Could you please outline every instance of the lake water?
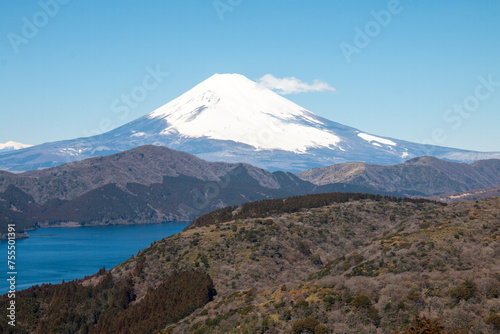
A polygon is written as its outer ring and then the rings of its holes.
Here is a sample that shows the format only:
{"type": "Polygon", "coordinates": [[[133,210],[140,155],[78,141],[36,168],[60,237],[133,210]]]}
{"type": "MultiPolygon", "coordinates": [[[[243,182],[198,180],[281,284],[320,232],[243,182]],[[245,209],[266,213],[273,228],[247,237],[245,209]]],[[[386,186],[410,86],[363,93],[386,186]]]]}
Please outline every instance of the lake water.
{"type": "MultiPolygon", "coordinates": [[[[16,241],[16,291],[22,290],[34,285],[44,283],[59,283],[63,280],[67,281],[84,277],[95,273],[104,266],[109,269],[147,247],[153,242],[182,231],[190,223],[185,222],[144,225],[130,225],[107,227],[55,228],[46,228],[28,232],[29,238],[16,241]]],[[[3,241],[0,244],[0,256],[4,256],[0,277],[0,294],[8,293],[7,242],[3,241]]]]}

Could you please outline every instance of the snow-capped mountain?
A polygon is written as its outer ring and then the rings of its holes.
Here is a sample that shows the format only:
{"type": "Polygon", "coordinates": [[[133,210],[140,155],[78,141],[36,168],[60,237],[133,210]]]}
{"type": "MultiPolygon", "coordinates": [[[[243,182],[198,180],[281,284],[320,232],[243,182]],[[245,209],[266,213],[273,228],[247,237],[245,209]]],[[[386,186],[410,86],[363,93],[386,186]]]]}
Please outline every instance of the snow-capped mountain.
{"type": "Polygon", "coordinates": [[[239,74],[215,74],[182,95],[154,111],[125,125],[98,136],[43,144],[17,151],[0,153],[0,169],[15,171],[44,168],[90,157],[111,154],[147,144],[162,145],[173,149],[187,152],[210,161],[245,162],[271,170],[301,171],[309,168],[325,166],[345,162],[360,161],[373,164],[396,164],[417,156],[429,155],[448,160],[468,162],[487,158],[500,158],[500,153],[485,153],[419,144],[374,135],[322,118],[239,74]]]}
{"type": "Polygon", "coordinates": [[[6,151],[19,150],[25,148],[31,147],[33,145],[24,144],[12,141],[9,141],[5,143],[0,143],[0,152],[4,151],[5,153],[6,151]]]}
{"type": "Polygon", "coordinates": [[[215,75],[195,87],[178,98],[147,115],[148,119],[163,119],[168,125],[160,134],[169,135],[173,133],[181,137],[198,138],[206,138],[218,140],[229,140],[248,145],[257,150],[281,150],[297,153],[305,153],[309,147],[327,147],[335,148],[340,141],[339,137],[331,131],[325,131],[320,127],[324,124],[311,113],[279,95],[257,84],[238,74],[227,75],[215,75]]]}

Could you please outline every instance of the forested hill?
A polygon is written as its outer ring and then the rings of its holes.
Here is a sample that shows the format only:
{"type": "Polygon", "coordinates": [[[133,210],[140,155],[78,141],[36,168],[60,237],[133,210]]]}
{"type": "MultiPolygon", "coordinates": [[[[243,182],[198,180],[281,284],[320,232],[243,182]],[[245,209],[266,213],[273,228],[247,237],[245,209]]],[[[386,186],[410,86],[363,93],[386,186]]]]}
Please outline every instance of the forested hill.
{"type": "Polygon", "coordinates": [[[424,203],[432,203],[445,206],[445,203],[425,199],[415,198],[400,198],[392,196],[387,196],[357,193],[323,193],[321,194],[316,194],[297,196],[280,199],[272,199],[246,203],[239,206],[227,207],[216,210],[197,218],[190,225],[186,227],[186,230],[198,227],[216,224],[224,222],[228,222],[235,219],[257,218],[296,212],[299,211],[324,206],[335,203],[345,203],[351,201],[367,199],[377,201],[424,203]]]}
{"type": "MultiPolygon", "coordinates": [[[[16,294],[18,322],[14,332],[65,333],[375,333],[498,333],[500,327],[500,197],[474,202],[465,202],[444,206],[438,203],[356,195],[346,200],[320,202],[321,194],[288,209],[259,209],[262,203],[249,206],[248,216],[206,223],[159,241],[108,271],[104,270],[83,280],[31,288],[16,294]]],[[[4,318],[0,323],[0,332],[9,333],[4,318]]],[[[0,300],[0,308],[6,309],[8,300],[4,295],[0,300]]],[[[288,199],[280,203],[295,203],[297,199],[288,199]]]]}

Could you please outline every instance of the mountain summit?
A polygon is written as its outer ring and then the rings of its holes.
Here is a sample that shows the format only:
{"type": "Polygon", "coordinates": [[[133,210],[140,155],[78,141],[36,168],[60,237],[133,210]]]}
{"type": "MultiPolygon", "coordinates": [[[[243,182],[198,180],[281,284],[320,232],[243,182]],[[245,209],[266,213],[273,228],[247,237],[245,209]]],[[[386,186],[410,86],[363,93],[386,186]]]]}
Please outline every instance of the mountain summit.
{"type": "Polygon", "coordinates": [[[215,74],[178,98],[163,106],[146,116],[151,119],[164,119],[167,126],[160,134],[166,134],[176,133],[183,137],[204,138],[219,140],[229,140],[248,145],[258,150],[283,150],[302,154],[312,147],[329,147],[334,148],[340,142],[340,138],[333,133],[321,129],[325,124],[318,119],[315,115],[281,96],[238,74],[215,74]]]}
{"type": "Polygon", "coordinates": [[[148,144],[159,145],[190,153],[209,161],[244,162],[271,170],[303,171],[310,168],[327,166],[338,163],[358,161],[373,164],[387,165],[400,163],[412,158],[426,155],[454,161],[467,162],[483,159],[500,158],[500,153],[483,153],[414,143],[370,134],[320,117],[266,88],[238,74],[215,74],[182,95],[152,112],[120,127],[98,136],[43,144],[16,151],[0,153],[0,170],[21,171],[49,167],[86,158],[111,154],[148,144]]]}

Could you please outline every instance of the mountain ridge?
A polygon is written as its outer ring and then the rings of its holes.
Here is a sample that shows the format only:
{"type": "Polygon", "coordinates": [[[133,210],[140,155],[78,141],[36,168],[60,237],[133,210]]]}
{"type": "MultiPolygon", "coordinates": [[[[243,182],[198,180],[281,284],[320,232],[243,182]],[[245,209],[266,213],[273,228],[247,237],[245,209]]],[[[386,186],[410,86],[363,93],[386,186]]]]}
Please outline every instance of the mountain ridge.
{"type": "Polygon", "coordinates": [[[72,199],[88,191],[110,183],[123,187],[128,183],[138,183],[146,185],[162,182],[165,176],[175,177],[181,175],[194,177],[203,181],[217,181],[231,170],[239,166],[243,166],[254,176],[259,179],[259,183],[264,187],[278,189],[279,185],[271,178],[271,173],[247,164],[229,164],[222,162],[209,162],[187,153],[174,150],[161,146],[148,145],[103,157],[97,157],[36,171],[27,171],[23,173],[17,174],[0,171],[0,191],[4,191],[8,185],[12,184],[31,194],[37,202],[42,203],[48,199],[55,197],[61,199],[72,199]],[[83,181],[65,186],[65,196],[59,196],[60,189],[52,187],[52,180],[61,177],[83,181]]]}
{"type": "Polygon", "coordinates": [[[445,161],[432,157],[416,157],[401,164],[388,166],[359,163],[338,164],[327,167],[314,169],[298,173],[297,176],[302,179],[318,185],[323,185],[336,182],[369,187],[381,191],[394,192],[409,196],[431,196],[448,193],[461,192],[492,187],[500,185],[500,159],[494,159],[477,161],[470,164],[445,161]]]}
{"type": "Polygon", "coordinates": [[[339,184],[318,186],[302,180],[288,172],[270,172],[244,163],[232,164],[221,162],[209,162],[184,152],[180,152],[161,146],[148,145],[107,156],[92,158],[46,169],[16,174],[0,170],[0,233],[4,233],[9,222],[16,221],[19,231],[37,227],[64,226],[159,223],[171,221],[188,221],[213,210],[250,201],[321,192],[372,192],[369,188],[339,184]]]}

